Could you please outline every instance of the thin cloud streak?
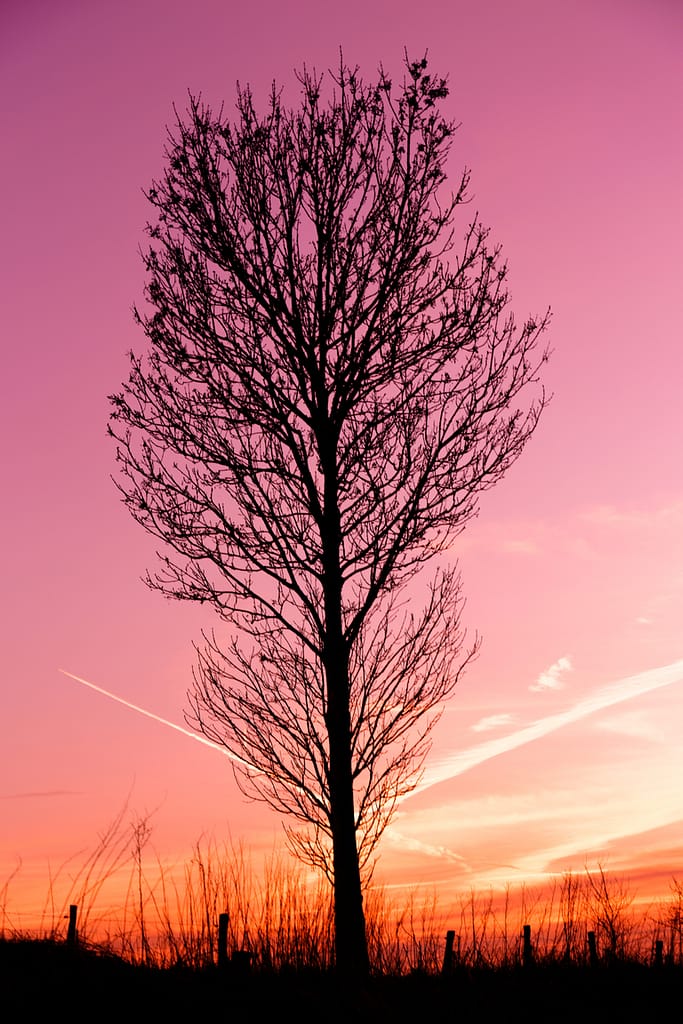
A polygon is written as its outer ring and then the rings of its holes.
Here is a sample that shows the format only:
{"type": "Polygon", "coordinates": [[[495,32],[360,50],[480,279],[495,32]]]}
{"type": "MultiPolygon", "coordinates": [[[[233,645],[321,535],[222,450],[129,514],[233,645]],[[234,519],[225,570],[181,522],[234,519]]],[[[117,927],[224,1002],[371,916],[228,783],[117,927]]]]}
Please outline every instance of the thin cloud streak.
{"type": "Polygon", "coordinates": [[[523,746],[606,708],[631,700],[650,692],[683,680],[683,658],[669,665],[647,671],[601,688],[565,711],[538,720],[514,732],[453,754],[437,762],[426,771],[422,781],[405,799],[461,775],[472,768],[503,754],[523,746]]]}
{"type": "Polygon", "coordinates": [[[58,669],[62,674],[124,706],[143,715],[217,751],[232,760],[250,767],[247,763],[221,746],[201,735],[191,731],[175,723],[165,719],[146,709],[128,701],[121,697],[99,686],[63,669],[58,669]]]}
{"type": "Polygon", "coordinates": [[[58,669],[62,674],[124,706],[145,716],[219,752],[235,763],[245,766],[252,772],[260,775],[265,773],[247,761],[220,745],[195,732],[189,730],[125,699],[99,686],[63,669],[58,669]]]}
{"type": "Polygon", "coordinates": [[[20,792],[0,795],[0,799],[5,800],[39,799],[44,798],[59,798],[69,796],[79,796],[83,795],[83,791],[66,790],[56,790],[52,791],[38,791],[20,792]]]}

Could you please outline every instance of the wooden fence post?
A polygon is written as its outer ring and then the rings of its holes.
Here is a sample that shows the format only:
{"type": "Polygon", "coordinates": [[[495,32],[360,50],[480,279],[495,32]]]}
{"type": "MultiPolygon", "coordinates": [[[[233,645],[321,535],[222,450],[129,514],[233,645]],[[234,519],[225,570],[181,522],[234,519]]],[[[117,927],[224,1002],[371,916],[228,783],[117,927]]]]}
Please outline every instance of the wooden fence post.
{"type": "Polygon", "coordinates": [[[598,959],[596,941],[596,936],[594,931],[588,931],[587,936],[589,955],[589,963],[591,967],[596,967],[598,963],[598,959]]]}
{"type": "Polygon", "coordinates": [[[442,967],[442,975],[446,975],[452,972],[454,964],[454,953],[453,951],[455,935],[455,930],[448,930],[446,934],[446,944],[442,967]]]}
{"type": "Polygon", "coordinates": [[[531,925],[523,925],[523,939],[522,962],[524,967],[529,967],[533,965],[533,950],[531,940],[531,925]]]}
{"type": "Polygon", "coordinates": [[[70,905],[69,910],[69,922],[67,934],[67,945],[71,948],[75,948],[78,942],[77,921],[77,913],[78,909],[77,905],[70,905]]]}
{"type": "Polygon", "coordinates": [[[222,968],[228,965],[228,952],[227,945],[228,935],[229,915],[227,912],[219,914],[218,935],[218,966],[222,968]]]}

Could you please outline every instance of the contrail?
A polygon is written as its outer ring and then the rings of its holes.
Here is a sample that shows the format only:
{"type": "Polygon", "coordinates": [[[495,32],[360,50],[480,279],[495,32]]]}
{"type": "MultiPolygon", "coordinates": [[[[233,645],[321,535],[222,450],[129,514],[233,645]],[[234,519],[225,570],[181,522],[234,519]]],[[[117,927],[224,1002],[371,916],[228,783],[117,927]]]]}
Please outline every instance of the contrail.
{"type": "Polygon", "coordinates": [[[405,800],[434,786],[447,781],[493,758],[541,738],[567,725],[581,720],[599,711],[683,680],[683,659],[668,665],[647,671],[600,688],[590,695],[580,700],[571,708],[535,721],[509,734],[452,754],[434,763],[428,768],[419,785],[402,799],[405,800]]]}
{"type": "MultiPolygon", "coordinates": [[[[455,753],[436,762],[429,768],[416,788],[403,796],[401,802],[432,787],[455,777],[485,762],[543,737],[567,725],[581,720],[599,711],[683,680],[683,659],[671,664],[626,678],[597,690],[565,711],[539,719],[512,733],[455,753]]],[[[219,745],[196,733],[186,729],[120,697],[66,670],[60,669],[63,674],[103,695],[192,739],[216,750],[230,759],[254,771],[255,767],[219,745]]]]}
{"type": "Polygon", "coordinates": [[[126,700],[115,694],[64,669],[58,669],[61,673],[118,703],[174,730],[219,752],[230,759],[253,770],[253,766],[218,744],[173,722],[165,719],[146,709],[126,700]]]}

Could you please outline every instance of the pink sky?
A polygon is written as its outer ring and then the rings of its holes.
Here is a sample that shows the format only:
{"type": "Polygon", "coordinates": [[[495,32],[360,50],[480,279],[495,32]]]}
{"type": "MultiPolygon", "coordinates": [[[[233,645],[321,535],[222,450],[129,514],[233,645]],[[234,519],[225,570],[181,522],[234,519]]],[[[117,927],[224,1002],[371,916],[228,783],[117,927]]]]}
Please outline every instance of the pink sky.
{"type": "Polygon", "coordinates": [[[282,839],[279,821],[264,807],[243,803],[222,755],[59,674],[60,667],[182,726],[195,641],[207,615],[149,592],[139,580],[153,560],[154,544],[123,510],[112,482],[113,450],[106,437],[108,398],[127,374],[126,351],[143,343],[130,311],[141,298],[143,271],[138,252],[148,211],[141,191],[161,169],[164,128],[190,90],[231,106],[238,78],[264,98],[274,77],[294,96],[292,69],[306,62],[322,70],[336,63],[339,48],[371,78],[380,60],[397,74],[404,45],[450,77],[449,112],[462,123],[451,158],[454,180],[465,163],[472,169],[473,204],[510,260],[512,305],[520,319],[553,306],[552,355],[545,382],[555,397],[529,447],[501,485],[483,497],[481,514],[453,550],[462,568],[469,628],[484,635],[484,648],[440,721],[423,788],[403,803],[383,843],[380,875],[394,885],[435,882],[444,890],[544,879],[548,873],[602,860],[647,884],[654,870],[664,892],[672,875],[683,875],[683,686],[682,261],[683,211],[683,8],[674,0],[524,0],[312,3],[131,0],[94,4],[81,0],[5,0],[0,11],[0,100],[2,115],[0,298],[2,343],[3,531],[0,887],[20,859],[26,881],[92,843],[127,798],[138,813],[156,808],[154,842],[160,856],[183,857],[203,830],[269,848],[282,839]]]}

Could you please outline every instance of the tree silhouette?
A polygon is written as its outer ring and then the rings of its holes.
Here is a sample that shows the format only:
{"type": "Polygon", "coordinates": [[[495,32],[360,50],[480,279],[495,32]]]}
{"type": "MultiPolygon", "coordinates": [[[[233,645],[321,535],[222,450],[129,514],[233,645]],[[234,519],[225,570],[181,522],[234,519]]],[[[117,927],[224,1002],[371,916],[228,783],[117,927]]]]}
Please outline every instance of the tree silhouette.
{"type": "Polygon", "coordinates": [[[533,433],[545,400],[541,387],[526,397],[547,354],[537,345],[548,315],[518,327],[507,312],[506,267],[475,215],[455,246],[454,214],[467,200],[468,172],[447,192],[445,166],[455,127],[439,113],[447,83],[406,57],[403,81],[395,88],[382,70],[371,86],[343,62],[327,81],[306,69],[299,73],[300,106],[288,109],[274,86],[265,112],[258,114],[250,90],[238,87],[234,121],[193,98],[169,134],[164,177],[147,192],[156,214],[146,255],[148,313],[135,313],[150,343],[142,356],[131,355],[130,379],[113,399],[111,431],[117,442],[121,492],[134,518],[166,544],[160,568],[147,582],[168,596],[209,603],[234,628],[230,643],[205,635],[190,696],[194,725],[231,752],[241,787],[299,823],[287,831],[296,853],[327,872],[334,885],[337,968],[362,974],[368,967],[362,900],[362,872],[399,798],[415,784],[429,746],[430,729],[476,646],[464,647],[459,577],[446,556],[453,539],[476,513],[479,495],[503,475],[533,433]],[[437,567],[426,585],[420,570],[430,561],[437,567]]]}

